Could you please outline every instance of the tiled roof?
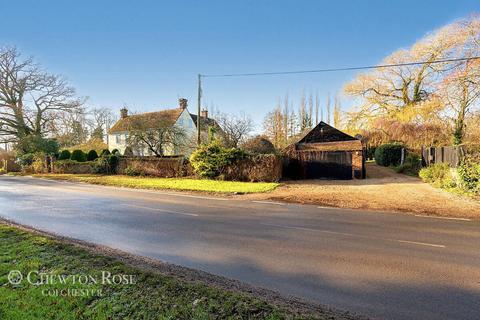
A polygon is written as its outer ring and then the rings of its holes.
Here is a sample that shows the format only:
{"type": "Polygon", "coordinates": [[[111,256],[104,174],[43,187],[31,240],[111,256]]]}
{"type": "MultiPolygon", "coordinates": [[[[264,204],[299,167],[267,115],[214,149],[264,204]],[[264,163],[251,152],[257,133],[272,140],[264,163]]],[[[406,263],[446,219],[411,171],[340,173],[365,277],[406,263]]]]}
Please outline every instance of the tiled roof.
{"type": "Polygon", "coordinates": [[[348,141],[353,141],[357,139],[349,135],[344,133],[322,121],[319,124],[306,134],[303,138],[298,141],[298,143],[320,143],[327,142],[348,141]]]}
{"type": "MultiPolygon", "coordinates": [[[[129,131],[135,128],[136,125],[140,124],[144,127],[149,127],[154,128],[158,123],[163,122],[171,123],[172,126],[177,120],[183,111],[183,109],[179,108],[169,109],[155,112],[151,112],[139,114],[130,115],[127,117],[119,120],[109,131],[109,133],[117,133],[129,131]]],[[[204,125],[211,126],[219,126],[214,119],[208,118],[201,118],[201,122],[202,128],[204,125]]],[[[197,115],[189,113],[196,127],[197,115]]]]}
{"type": "Polygon", "coordinates": [[[159,123],[163,121],[171,122],[172,126],[174,124],[180,115],[184,110],[177,108],[175,109],[171,109],[154,112],[150,112],[146,113],[130,115],[127,117],[119,120],[109,131],[109,133],[115,133],[128,131],[132,129],[135,125],[140,123],[144,126],[150,126],[153,128],[159,123]]]}

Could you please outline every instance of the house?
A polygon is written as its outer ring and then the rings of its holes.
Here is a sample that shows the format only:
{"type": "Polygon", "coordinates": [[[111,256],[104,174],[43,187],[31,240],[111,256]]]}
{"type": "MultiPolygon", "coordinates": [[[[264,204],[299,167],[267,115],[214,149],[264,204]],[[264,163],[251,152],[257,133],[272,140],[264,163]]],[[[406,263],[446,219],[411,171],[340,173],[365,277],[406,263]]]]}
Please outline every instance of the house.
{"type": "MultiPolygon", "coordinates": [[[[180,148],[172,146],[166,148],[165,155],[169,156],[180,155],[189,155],[193,150],[195,146],[197,134],[197,115],[189,113],[188,108],[188,100],[181,98],[177,108],[139,114],[129,115],[126,108],[120,109],[121,118],[108,132],[108,147],[110,151],[116,149],[123,155],[128,144],[129,131],[137,129],[136,126],[140,125],[144,128],[148,128],[155,129],[160,123],[175,126],[183,131],[188,139],[189,145],[184,148],[180,148]]],[[[201,136],[203,141],[208,138],[208,131],[210,127],[219,127],[214,119],[208,118],[208,110],[203,110],[200,115],[201,119],[201,136]]],[[[145,146],[132,146],[132,150],[135,156],[151,156],[154,154],[145,146]]]]}
{"type": "Polygon", "coordinates": [[[322,121],[314,128],[301,138],[298,142],[294,143],[286,148],[286,158],[284,170],[284,176],[288,178],[297,179],[316,179],[320,178],[337,179],[362,179],[366,177],[365,166],[365,154],[363,145],[361,140],[344,133],[322,121]]]}

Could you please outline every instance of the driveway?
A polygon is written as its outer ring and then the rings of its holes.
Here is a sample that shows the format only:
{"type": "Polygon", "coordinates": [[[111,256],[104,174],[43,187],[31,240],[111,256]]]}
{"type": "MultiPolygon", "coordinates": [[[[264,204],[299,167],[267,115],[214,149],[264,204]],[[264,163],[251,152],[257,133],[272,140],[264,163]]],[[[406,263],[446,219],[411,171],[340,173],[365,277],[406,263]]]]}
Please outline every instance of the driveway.
{"type": "Polygon", "coordinates": [[[131,190],[20,177],[0,177],[0,216],[17,222],[62,235],[96,243],[138,254],[232,278],[333,307],[356,312],[379,319],[475,319],[480,313],[480,223],[476,221],[450,220],[402,214],[395,214],[267,202],[257,202],[137,190],[131,190]]]}
{"type": "Polygon", "coordinates": [[[419,178],[412,177],[402,174],[398,174],[389,168],[379,166],[373,163],[367,163],[367,180],[314,180],[292,181],[287,182],[273,192],[264,194],[255,194],[244,196],[253,200],[263,200],[284,201],[347,208],[405,212],[418,214],[475,219],[480,220],[480,199],[476,200],[450,193],[422,182],[419,178]]]}

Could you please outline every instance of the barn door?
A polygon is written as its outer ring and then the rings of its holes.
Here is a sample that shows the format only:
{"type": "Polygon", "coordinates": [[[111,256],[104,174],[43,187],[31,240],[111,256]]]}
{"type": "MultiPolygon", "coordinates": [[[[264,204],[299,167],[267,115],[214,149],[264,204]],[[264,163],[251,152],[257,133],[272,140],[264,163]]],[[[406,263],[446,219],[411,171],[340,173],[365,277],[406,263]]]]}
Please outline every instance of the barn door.
{"type": "Polygon", "coordinates": [[[327,152],[317,151],[311,153],[308,160],[305,164],[305,178],[312,179],[324,178],[333,179],[352,179],[352,152],[340,151],[327,152]]]}

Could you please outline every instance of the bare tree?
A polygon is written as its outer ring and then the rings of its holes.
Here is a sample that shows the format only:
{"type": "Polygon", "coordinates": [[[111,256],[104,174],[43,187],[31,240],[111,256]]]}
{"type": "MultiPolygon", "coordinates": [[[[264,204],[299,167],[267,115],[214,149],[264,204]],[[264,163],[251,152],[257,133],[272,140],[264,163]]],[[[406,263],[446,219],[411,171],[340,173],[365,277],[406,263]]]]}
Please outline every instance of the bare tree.
{"type": "Polygon", "coordinates": [[[215,119],[223,132],[223,136],[226,147],[238,147],[239,144],[245,140],[252,131],[254,127],[254,123],[250,116],[244,113],[240,113],[236,115],[230,115],[222,113],[219,113],[216,119],[215,119]]]}
{"type": "Polygon", "coordinates": [[[28,136],[43,136],[49,133],[50,123],[54,121],[57,115],[62,112],[70,112],[76,110],[82,105],[83,101],[75,97],[75,90],[68,85],[65,79],[57,75],[53,75],[46,72],[33,62],[32,58],[22,59],[20,53],[14,48],[2,48],[0,52],[0,136],[4,141],[17,142],[28,136]]]}
{"type": "Polygon", "coordinates": [[[146,148],[154,155],[158,157],[162,157],[166,155],[170,152],[175,154],[179,154],[179,150],[187,146],[189,140],[185,131],[185,130],[177,126],[170,121],[164,120],[158,122],[157,121],[153,127],[148,121],[144,121],[144,119],[136,119],[132,118],[129,127],[129,134],[127,140],[127,144],[134,150],[142,150],[146,148]]]}
{"type": "Polygon", "coordinates": [[[116,118],[114,114],[110,108],[100,107],[102,108],[92,108],[89,113],[88,125],[90,128],[90,134],[91,138],[100,139],[98,140],[103,140],[106,133],[110,128],[116,120],[116,118]]]}

